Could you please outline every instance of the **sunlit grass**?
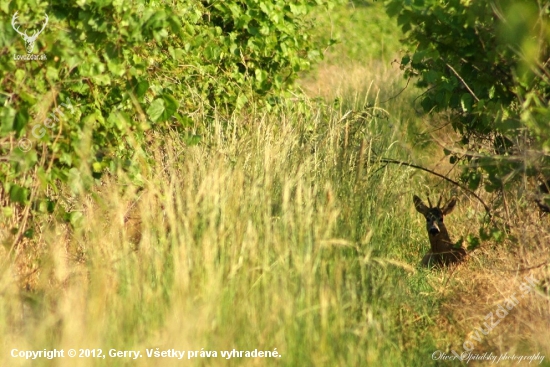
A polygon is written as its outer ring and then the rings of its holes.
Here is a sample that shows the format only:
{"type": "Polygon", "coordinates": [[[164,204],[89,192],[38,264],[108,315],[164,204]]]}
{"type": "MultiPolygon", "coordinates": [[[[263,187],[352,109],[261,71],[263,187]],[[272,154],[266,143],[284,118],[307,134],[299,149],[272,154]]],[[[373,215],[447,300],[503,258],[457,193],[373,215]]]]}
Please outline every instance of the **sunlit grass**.
{"type": "MultiPolygon", "coordinates": [[[[378,120],[372,119],[351,134],[339,111],[319,111],[309,117],[287,111],[274,116],[258,116],[255,131],[242,130],[236,117],[236,136],[219,139],[214,126],[211,137],[198,146],[187,147],[174,138],[159,138],[158,154],[163,159],[140,193],[118,187],[116,181],[107,180],[99,193],[100,203],[86,201],[81,229],[70,231],[58,224],[44,233],[45,248],[35,259],[41,266],[32,292],[36,301],[20,298],[20,292],[7,281],[3,292],[11,292],[12,305],[23,313],[4,314],[5,319],[26,319],[5,324],[2,362],[15,366],[19,362],[9,356],[10,349],[70,348],[141,349],[158,347],[185,350],[279,350],[281,359],[233,360],[234,365],[360,365],[365,361],[380,361],[383,355],[393,355],[395,362],[403,358],[395,333],[398,327],[388,306],[403,293],[384,291],[397,274],[405,274],[398,262],[385,263],[388,252],[402,253],[411,249],[387,245],[389,235],[397,242],[408,237],[408,226],[395,226],[392,218],[401,210],[395,199],[411,171],[380,169],[360,153],[359,145],[376,146],[390,156],[400,152],[390,148],[392,135],[376,135],[378,120]],[[131,222],[139,221],[139,242],[132,244],[131,222]],[[132,220],[123,221],[129,206],[135,206],[132,220]]],[[[69,365],[125,365],[129,361],[79,359],[60,361],[69,365]]],[[[169,365],[178,361],[142,359],[134,365],[169,365]]],[[[228,365],[222,358],[206,360],[195,359],[190,364],[228,365]]],[[[32,365],[50,365],[47,360],[38,360],[32,365]]],[[[397,201],[407,201],[409,194],[397,201]]]]}
{"type": "MultiPolygon", "coordinates": [[[[129,184],[123,172],[105,178],[93,195],[73,198],[72,209],[83,213],[82,222],[74,226],[45,219],[37,240],[24,242],[4,261],[0,279],[0,366],[380,366],[461,365],[458,361],[441,363],[431,359],[434,351],[463,351],[462,344],[496,304],[518,289],[526,272],[518,271],[548,260],[548,219],[525,210],[517,201],[509,204],[510,215],[517,219],[511,232],[519,241],[503,244],[487,241],[457,268],[431,271],[417,267],[428,246],[423,219],[412,207],[412,194],[450,194],[451,187],[405,166],[383,166],[378,160],[381,156],[416,162],[432,167],[440,158],[417,140],[422,127],[411,103],[415,95],[408,90],[387,103],[384,96],[396,96],[404,85],[397,70],[380,61],[378,52],[366,66],[357,61],[323,64],[332,71],[319,74],[317,94],[310,79],[302,82],[311,97],[321,97],[329,107],[303,98],[271,114],[251,113],[226,120],[219,117],[197,146],[188,146],[177,136],[151,136],[150,153],[156,160],[149,173],[144,175],[145,186],[142,191],[129,184]],[[21,350],[100,348],[106,355],[110,349],[140,351],[144,358],[77,358],[25,360],[10,357],[13,348],[21,350]],[[198,358],[146,358],[146,349],[198,351],[198,358]],[[220,351],[275,351],[281,358],[223,358],[220,351]],[[200,358],[200,350],[217,352],[217,358],[200,358]]],[[[473,352],[549,354],[548,265],[534,268],[532,273],[542,282],[473,352]]],[[[482,215],[479,204],[461,195],[457,210],[445,220],[453,240],[477,233],[482,215]]],[[[357,9],[364,15],[381,9],[377,6],[357,9]]],[[[343,8],[334,17],[348,17],[349,8],[343,8]]]]}

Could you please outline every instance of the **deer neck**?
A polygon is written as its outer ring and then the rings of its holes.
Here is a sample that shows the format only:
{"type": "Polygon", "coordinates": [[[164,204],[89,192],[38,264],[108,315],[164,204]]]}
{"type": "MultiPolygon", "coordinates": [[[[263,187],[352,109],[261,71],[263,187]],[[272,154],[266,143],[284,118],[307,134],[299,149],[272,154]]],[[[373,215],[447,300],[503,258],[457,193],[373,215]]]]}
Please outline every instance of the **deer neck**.
{"type": "Polygon", "coordinates": [[[429,234],[431,249],[433,253],[440,253],[452,251],[453,245],[450,239],[449,234],[445,226],[441,222],[440,227],[440,231],[437,235],[433,235],[429,234]]]}

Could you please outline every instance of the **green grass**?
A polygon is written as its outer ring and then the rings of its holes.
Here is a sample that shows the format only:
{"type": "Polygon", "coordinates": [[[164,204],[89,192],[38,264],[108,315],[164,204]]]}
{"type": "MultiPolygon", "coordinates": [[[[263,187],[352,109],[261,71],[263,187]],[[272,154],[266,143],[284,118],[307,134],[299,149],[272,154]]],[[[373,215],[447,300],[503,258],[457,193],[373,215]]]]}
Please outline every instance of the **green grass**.
{"type": "MultiPolygon", "coordinates": [[[[404,348],[409,334],[401,325],[414,316],[397,312],[411,290],[403,279],[408,277],[407,259],[418,257],[418,245],[401,246],[410,240],[413,216],[409,203],[411,194],[402,188],[410,179],[410,170],[383,169],[358,157],[361,141],[379,148],[389,156],[399,156],[399,150],[391,148],[392,134],[371,136],[382,128],[374,118],[345,140],[347,123],[338,111],[320,111],[311,106],[311,117],[288,110],[272,116],[255,116],[257,124],[253,131],[243,130],[237,117],[233,122],[236,135],[223,138],[214,126],[211,137],[197,147],[186,147],[176,139],[163,139],[164,146],[156,148],[163,159],[139,201],[142,237],[138,245],[130,243],[121,220],[132,192],[121,193],[115,182],[108,182],[100,194],[103,204],[86,203],[82,230],[71,232],[58,225],[44,233],[45,246],[35,260],[41,264],[32,303],[19,297],[21,292],[8,280],[9,272],[3,272],[3,340],[0,365],[18,364],[9,355],[11,348],[25,349],[58,348],[88,348],[142,350],[156,347],[183,350],[277,350],[283,357],[271,359],[190,359],[189,365],[226,365],[349,366],[366,364],[407,365],[420,355],[404,348]],[[23,308],[25,320],[13,315],[23,308]]],[[[58,360],[59,365],[123,366],[128,365],[169,365],[177,361],[143,359],[136,361],[109,359],[58,360]]],[[[415,340],[415,350],[426,353],[434,348],[432,342],[415,340]]],[[[32,366],[52,366],[50,360],[36,360],[32,366]]]]}
{"type": "MultiPolygon", "coordinates": [[[[328,106],[303,99],[290,101],[284,109],[268,114],[251,113],[212,124],[200,145],[186,146],[178,136],[151,136],[151,153],[156,159],[145,178],[146,188],[139,192],[120,174],[104,180],[94,197],[75,197],[72,205],[84,215],[77,229],[55,221],[42,225],[39,238],[17,249],[4,263],[0,275],[0,366],[405,366],[458,365],[457,361],[441,363],[430,358],[436,350],[459,349],[467,334],[486,313],[497,291],[480,290],[474,278],[480,269],[473,260],[451,276],[448,272],[419,269],[417,264],[428,247],[424,224],[412,204],[412,193],[422,194],[430,180],[410,168],[379,165],[377,157],[413,160],[428,156],[413,135],[406,133],[410,125],[418,123],[410,103],[415,93],[408,92],[381,106],[379,95],[396,95],[404,83],[382,61],[395,52],[397,36],[377,2],[374,6],[337,8],[330,14],[342,35],[341,53],[350,63],[328,57],[325,63],[350,76],[367,56],[369,68],[359,69],[360,82],[345,84],[326,99],[328,106]],[[100,348],[105,355],[111,349],[140,351],[144,358],[77,358],[25,360],[10,357],[13,348],[23,350],[100,348]],[[146,358],[146,349],[195,351],[217,351],[217,358],[146,358]],[[242,350],[276,350],[281,358],[222,358],[221,351],[242,350]],[[376,36],[387,41],[375,45],[376,36]]],[[[512,325],[530,325],[530,317],[544,327],[544,307],[533,301],[520,320],[512,325]]],[[[449,219],[448,226],[463,234],[473,223],[457,214],[449,219]]],[[[532,351],[544,342],[527,342],[524,351],[532,351]]],[[[516,344],[488,344],[495,351],[516,344]]],[[[508,334],[503,330],[494,334],[495,343],[508,334]]]]}
{"type": "Polygon", "coordinates": [[[341,5],[331,10],[320,11],[315,16],[315,23],[318,33],[316,38],[324,43],[332,39],[337,43],[325,53],[327,63],[342,64],[360,62],[368,63],[374,60],[384,63],[391,62],[397,57],[402,47],[399,41],[402,35],[394,20],[386,14],[382,2],[368,1],[369,2],[351,1],[345,5],[341,5]]]}

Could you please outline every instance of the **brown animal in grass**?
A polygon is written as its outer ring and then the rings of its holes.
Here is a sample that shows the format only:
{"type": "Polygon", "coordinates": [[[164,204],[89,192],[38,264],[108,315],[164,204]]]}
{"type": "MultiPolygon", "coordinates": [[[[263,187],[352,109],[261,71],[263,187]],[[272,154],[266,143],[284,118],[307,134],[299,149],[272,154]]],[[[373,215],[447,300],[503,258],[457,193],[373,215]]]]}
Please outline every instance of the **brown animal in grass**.
{"type": "Polygon", "coordinates": [[[435,266],[445,266],[461,262],[465,258],[466,254],[465,249],[455,247],[451,241],[449,234],[443,220],[445,216],[451,213],[456,204],[456,198],[452,198],[442,207],[440,207],[441,201],[441,197],[437,205],[434,208],[428,198],[429,207],[425,205],[419,197],[414,194],[413,200],[416,210],[422,214],[426,218],[427,224],[427,228],[431,249],[422,259],[422,265],[430,267],[435,266]]]}

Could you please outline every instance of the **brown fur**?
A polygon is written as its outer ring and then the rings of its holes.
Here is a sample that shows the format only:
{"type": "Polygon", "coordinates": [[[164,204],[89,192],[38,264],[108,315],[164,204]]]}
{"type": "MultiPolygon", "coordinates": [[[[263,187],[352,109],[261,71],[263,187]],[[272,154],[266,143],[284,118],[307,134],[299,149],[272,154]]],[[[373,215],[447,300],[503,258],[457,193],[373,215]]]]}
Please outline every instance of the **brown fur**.
{"type": "Polygon", "coordinates": [[[446,266],[452,264],[461,262],[467,254],[463,248],[455,248],[450,238],[449,234],[443,221],[444,216],[452,212],[456,204],[456,199],[452,198],[446,205],[440,208],[438,203],[437,207],[426,206],[418,196],[414,195],[413,200],[416,210],[422,214],[427,219],[427,228],[431,249],[422,259],[422,265],[430,267],[435,266],[446,266]]]}

